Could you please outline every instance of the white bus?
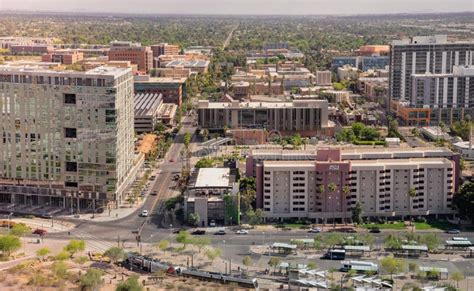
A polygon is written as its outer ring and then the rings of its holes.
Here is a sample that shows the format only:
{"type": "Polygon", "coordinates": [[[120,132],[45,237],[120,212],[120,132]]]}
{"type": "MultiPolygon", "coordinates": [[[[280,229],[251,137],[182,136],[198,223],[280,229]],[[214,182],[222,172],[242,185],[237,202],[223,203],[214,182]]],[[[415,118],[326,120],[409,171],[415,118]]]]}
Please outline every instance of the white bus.
{"type": "Polygon", "coordinates": [[[341,262],[341,266],[340,270],[343,272],[347,272],[350,270],[354,270],[357,272],[371,272],[378,273],[378,265],[375,263],[363,261],[354,261],[350,260],[352,261],[345,261],[341,262]]]}

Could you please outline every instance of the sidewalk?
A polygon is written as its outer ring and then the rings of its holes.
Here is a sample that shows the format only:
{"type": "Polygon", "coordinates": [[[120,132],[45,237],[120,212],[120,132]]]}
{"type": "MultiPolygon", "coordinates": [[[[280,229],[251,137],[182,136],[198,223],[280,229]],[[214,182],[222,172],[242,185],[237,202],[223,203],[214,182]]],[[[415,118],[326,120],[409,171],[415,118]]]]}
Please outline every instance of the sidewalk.
{"type": "Polygon", "coordinates": [[[49,233],[61,232],[68,231],[74,228],[75,224],[59,220],[53,219],[53,222],[51,219],[33,218],[30,219],[26,218],[18,218],[12,217],[11,221],[18,223],[23,223],[32,228],[32,230],[39,228],[45,230],[49,233]]]}
{"type": "MultiPolygon", "coordinates": [[[[68,215],[63,217],[71,220],[82,221],[89,221],[106,222],[121,219],[130,215],[142,207],[153,189],[152,189],[155,182],[156,182],[156,177],[154,181],[148,180],[145,187],[148,189],[143,197],[138,197],[138,201],[136,202],[130,207],[130,204],[123,205],[116,209],[106,209],[101,213],[94,213],[96,214],[88,213],[80,214],[80,217],[78,218],[74,215],[68,215]]],[[[161,171],[162,170],[158,167],[161,163],[157,163],[156,168],[151,171],[150,176],[158,176],[161,171]]]]}

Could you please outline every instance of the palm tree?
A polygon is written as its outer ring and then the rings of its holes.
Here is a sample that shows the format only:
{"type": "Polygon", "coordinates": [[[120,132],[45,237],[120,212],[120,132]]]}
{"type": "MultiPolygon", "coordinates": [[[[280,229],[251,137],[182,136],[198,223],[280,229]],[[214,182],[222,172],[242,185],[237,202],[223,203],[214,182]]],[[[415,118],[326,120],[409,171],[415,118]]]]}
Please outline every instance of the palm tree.
{"type": "MultiPolygon", "coordinates": [[[[329,191],[334,193],[337,189],[337,185],[334,183],[329,183],[327,188],[328,188],[329,191]]],[[[332,209],[333,223],[333,229],[335,229],[335,215],[334,208],[332,209]]]]}
{"type": "Polygon", "coordinates": [[[346,225],[347,223],[347,207],[347,203],[348,197],[351,191],[350,192],[350,187],[348,185],[344,185],[342,189],[342,191],[344,194],[345,207],[344,212],[344,221],[346,225]]]}
{"type": "MultiPolygon", "coordinates": [[[[415,187],[410,187],[407,193],[407,194],[410,199],[409,203],[410,203],[411,207],[413,203],[413,199],[417,196],[417,192],[415,187]]],[[[412,223],[412,230],[413,232],[413,228],[414,226],[412,221],[412,223]]]]}

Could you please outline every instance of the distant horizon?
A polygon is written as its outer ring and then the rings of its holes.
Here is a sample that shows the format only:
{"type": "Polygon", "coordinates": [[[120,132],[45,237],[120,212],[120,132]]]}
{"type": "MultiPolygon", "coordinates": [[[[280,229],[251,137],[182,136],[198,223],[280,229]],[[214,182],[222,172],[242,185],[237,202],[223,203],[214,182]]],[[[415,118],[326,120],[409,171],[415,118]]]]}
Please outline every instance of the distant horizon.
{"type": "Polygon", "coordinates": [[[148,13],[126,12],[117,12],[95,11],[87,12],[89,11],[50,11],[42,10],[38,11],[32,10],[0,10],[0,15],[5,14],[15,14],[22,15],[20,14],[47,15],[56,15],[60,14],[73,15],[93,15],[126,16],[208,16],[213,17],[218,16],[243,17],[247,16],[252,17],[256,16],[267,17],[277,17],[281,16],[288,17],[314,17],[318,16],[323,17],[341,17],[364,16],[389,16],[432,15],[461,14],[474,14],[474,11],[459,11],[437,12],[407,12],[385,13],[374,13],[340,14],[223,14],[217,13],[213,14],[199,13],[148,13]]]}
{"type": "Polygon", "coordinates": [[[470,0],[388,0],[384,1],[376,0],[245,0],[136,0],[132,1],[124,0],[88,0],[74,1],[52,0],[0,0],[0,12],[33,13],[73,13],[86,14],[90,13],[97,14],[152,15],[209,15],[262,16],[337,16],[370,15],[425,14],[466,13],[474,12],[474,1],[470,0]]]}

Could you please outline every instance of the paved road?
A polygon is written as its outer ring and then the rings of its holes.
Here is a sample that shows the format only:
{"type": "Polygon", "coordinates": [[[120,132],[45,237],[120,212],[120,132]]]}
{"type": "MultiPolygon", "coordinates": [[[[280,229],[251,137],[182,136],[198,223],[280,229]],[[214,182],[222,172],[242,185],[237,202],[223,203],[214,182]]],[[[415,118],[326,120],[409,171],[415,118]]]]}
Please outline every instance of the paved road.
{"type": "MultiPolygon", "coordinates": [[[[110,247],[112,242],[115,246],[118,240],[127,244],[136,242],[135,238],[137,234],[131,232],[141,228],[142,241],[153,234],[162,237],[159,230],[163,216],[163,212],[159,211],[164,203],[174,192],[173,188],[175,183],[172,179],[173,174],[181,171],[182,164],[179,159],[179,154],[183,146],[183,137],[186,132],[192,133],[195,129],[193,126],[192,117],[187,116],[184,120],[182,129],[176,137],[166,157],[160,167],[161,169],[152,187],[152,191],[157,191],[158,195],[154,196],[148,195],[142,206],[133,213],[123,218],[113,221],[99,222],[89,221],[81,222],[75,229],[71,231],[71,236],[82,238],[93,241],[97,250],[110,247]],[[149,211],[150,216],[146,218],[138,215],[145,209],[149,211]]],[[[66,233],[61,233],[57,234],[50,234],[51,237],[67,239],[71,237],[66,233]]]]}

